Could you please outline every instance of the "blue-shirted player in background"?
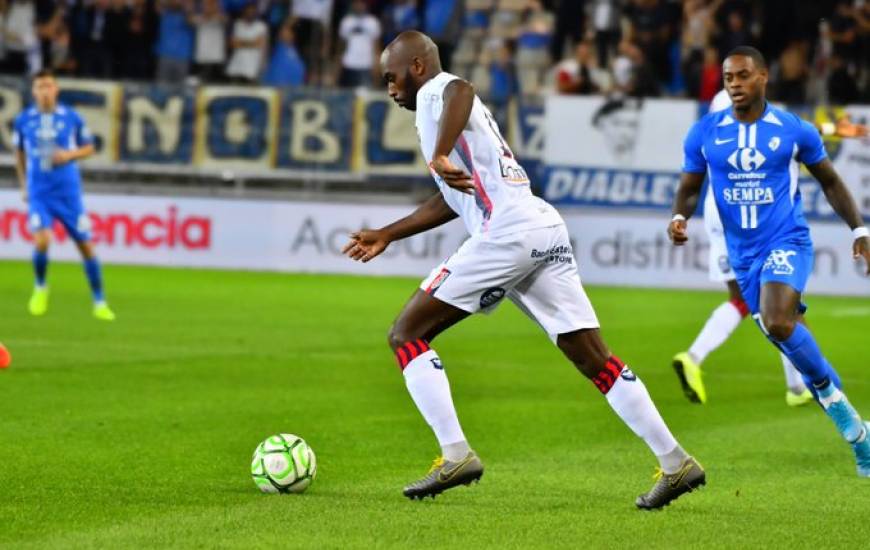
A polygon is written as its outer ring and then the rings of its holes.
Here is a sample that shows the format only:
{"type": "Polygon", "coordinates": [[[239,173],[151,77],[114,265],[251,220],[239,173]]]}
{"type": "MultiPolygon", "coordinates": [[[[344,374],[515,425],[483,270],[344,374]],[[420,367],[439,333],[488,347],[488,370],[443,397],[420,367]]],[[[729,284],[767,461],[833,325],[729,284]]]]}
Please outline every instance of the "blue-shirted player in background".
{"type": "Polygon", "coordinates": [[[829,160],[818,132],[812,125],[789,113],[768,104],[765,97],[768,74],[763,56],[753,47],[738,47],[729,54],[722,66],[725,86],[733,103],[732,108],[706,115],[692,127],[684,143],[685,161],[668,232],[674,243],[680,245],[687,241],[687,219],[695,209],[705,175],[709,174],[711,186],[724,228],[728,252],[742,294],[754,318],[763,332],[794,364],[820,404],[855,452],[858,475],[870,478],[870,423],[864,423],[844,394],[838,374],[822,354],[813,336],[803,323],[804,306],[800,299],[813,266],[813,249],[798,187],[799,163],[803,163],[818,181],[831,206],[853,231],[853,256],[864,258],[870,275],[870,236],[854,200],[829,160]]]}
{"type": "Polygon", "coordinates": [[[24,199],[29,203],[29,218],[35,244],[33,261],[36,283],[29,305],[30,313],[37,316],[46,314],[49,294],[46,279],[51,228],[55,219],[59,220],[76,244],[83,258],[84,267],[94,300],[93,313],[96,318],[108,321],[114,320],[115,316],[105,301],[100,267],[90,240],[90,222],[83,205],[80,173],[76,161],[86,158],[95,151],[93,138],[80,115],[68,107],[58,103],[59,88],[51,71],[41,71],[34,76],[32,88],[34,103],[16,118],[14,124],[13,141],[16,151],[16,168],[24,199]]]}

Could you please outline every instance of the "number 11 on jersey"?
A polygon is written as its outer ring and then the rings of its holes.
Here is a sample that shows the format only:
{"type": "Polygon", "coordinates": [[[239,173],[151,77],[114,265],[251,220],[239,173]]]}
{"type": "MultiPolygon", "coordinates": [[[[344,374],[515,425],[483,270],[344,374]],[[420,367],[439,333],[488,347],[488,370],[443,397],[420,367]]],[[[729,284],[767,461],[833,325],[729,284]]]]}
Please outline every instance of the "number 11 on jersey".
{"type": "Polygon", "coordinates": [[[752,204],[754,205],[740,205],[741,229],[756,229],[758,226],[758,205],[752,204]]]}

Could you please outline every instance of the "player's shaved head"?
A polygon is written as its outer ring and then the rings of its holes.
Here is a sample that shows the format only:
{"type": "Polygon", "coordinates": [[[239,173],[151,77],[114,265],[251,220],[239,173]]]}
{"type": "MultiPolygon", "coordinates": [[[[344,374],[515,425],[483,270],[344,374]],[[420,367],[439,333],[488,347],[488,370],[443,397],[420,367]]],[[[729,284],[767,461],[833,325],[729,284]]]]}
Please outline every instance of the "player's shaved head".
{"type": "Polygon", "coordinates": [[[438,49],[435,43],[426,35],[417,31],[406,31],[399,34],[385,49],[381,56],[381,71],[390,96],[399,105],[410,110],[416,110],[416,92],[429,80],[442,71],[438,49]]]}
{"type": "Polygon", "coordinates": [[[763,110],[764,107],[768,74],[765,60],[761,52],[751,46],[740,46],[730,51],[723,64],[723,78],[725,87],[731,99],[735,112],[740,113],[763,110]]]}

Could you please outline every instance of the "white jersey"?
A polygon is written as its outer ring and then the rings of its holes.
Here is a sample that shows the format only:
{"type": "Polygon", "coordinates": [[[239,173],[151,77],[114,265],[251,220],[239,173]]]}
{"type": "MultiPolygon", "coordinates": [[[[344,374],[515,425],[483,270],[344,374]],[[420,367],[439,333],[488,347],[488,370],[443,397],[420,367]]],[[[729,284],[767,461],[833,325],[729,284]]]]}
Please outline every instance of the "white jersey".
{"type": "MultiPolygon", "coordinates": [[[[535,228],[549,227],[565,223],[557,211],[546,202],[532,194],[528,177],[504,140],[492,115],[479,98],[475,95],[469,121],[449,156],[450,162],[471,174],[476,189],[474,194],[466,194],[451,188],[432,170],[432,174],[446,202],[462,219],[470,235],[484,234],[491,237],[524,231],[535,228]]],[[[459,77],[442,71],[417,91],[416,125],[422,152],[427,163],[431,162],[436,144],[443,107],[443,93],[447,84],[459,77]]]]}

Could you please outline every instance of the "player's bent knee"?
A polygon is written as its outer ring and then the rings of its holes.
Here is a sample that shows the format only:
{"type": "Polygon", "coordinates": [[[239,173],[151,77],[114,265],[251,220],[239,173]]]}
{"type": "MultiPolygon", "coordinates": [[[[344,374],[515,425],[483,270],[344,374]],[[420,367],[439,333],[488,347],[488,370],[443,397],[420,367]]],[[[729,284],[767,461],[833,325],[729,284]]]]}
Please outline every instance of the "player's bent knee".
{"type": "Polygon", "coordinates": [[[784,341],[788,339],[794,331],[796,322],[795,319],[786,317],[781,315],[775,315],[767,316],[763,315],[762,320],[767,331],[770,337],[778,341],[784,341]]]}
{"type": "Polygon", "coordinates": [[[34,236],[34,245],[36,249],[40,252],[44,252],[48,250],[51,241],[49,233],[45,231],[38,231],[34,236]]]}
{"type": "Polygon", "coordinates": [[[399,323],[397,323],[392,325],[388,333],[388,344],[393,351],[395,352],[409,342],[411,342],[422,339],[422,335],[416,334],[416,331],[411,330],[399,323]]]}

